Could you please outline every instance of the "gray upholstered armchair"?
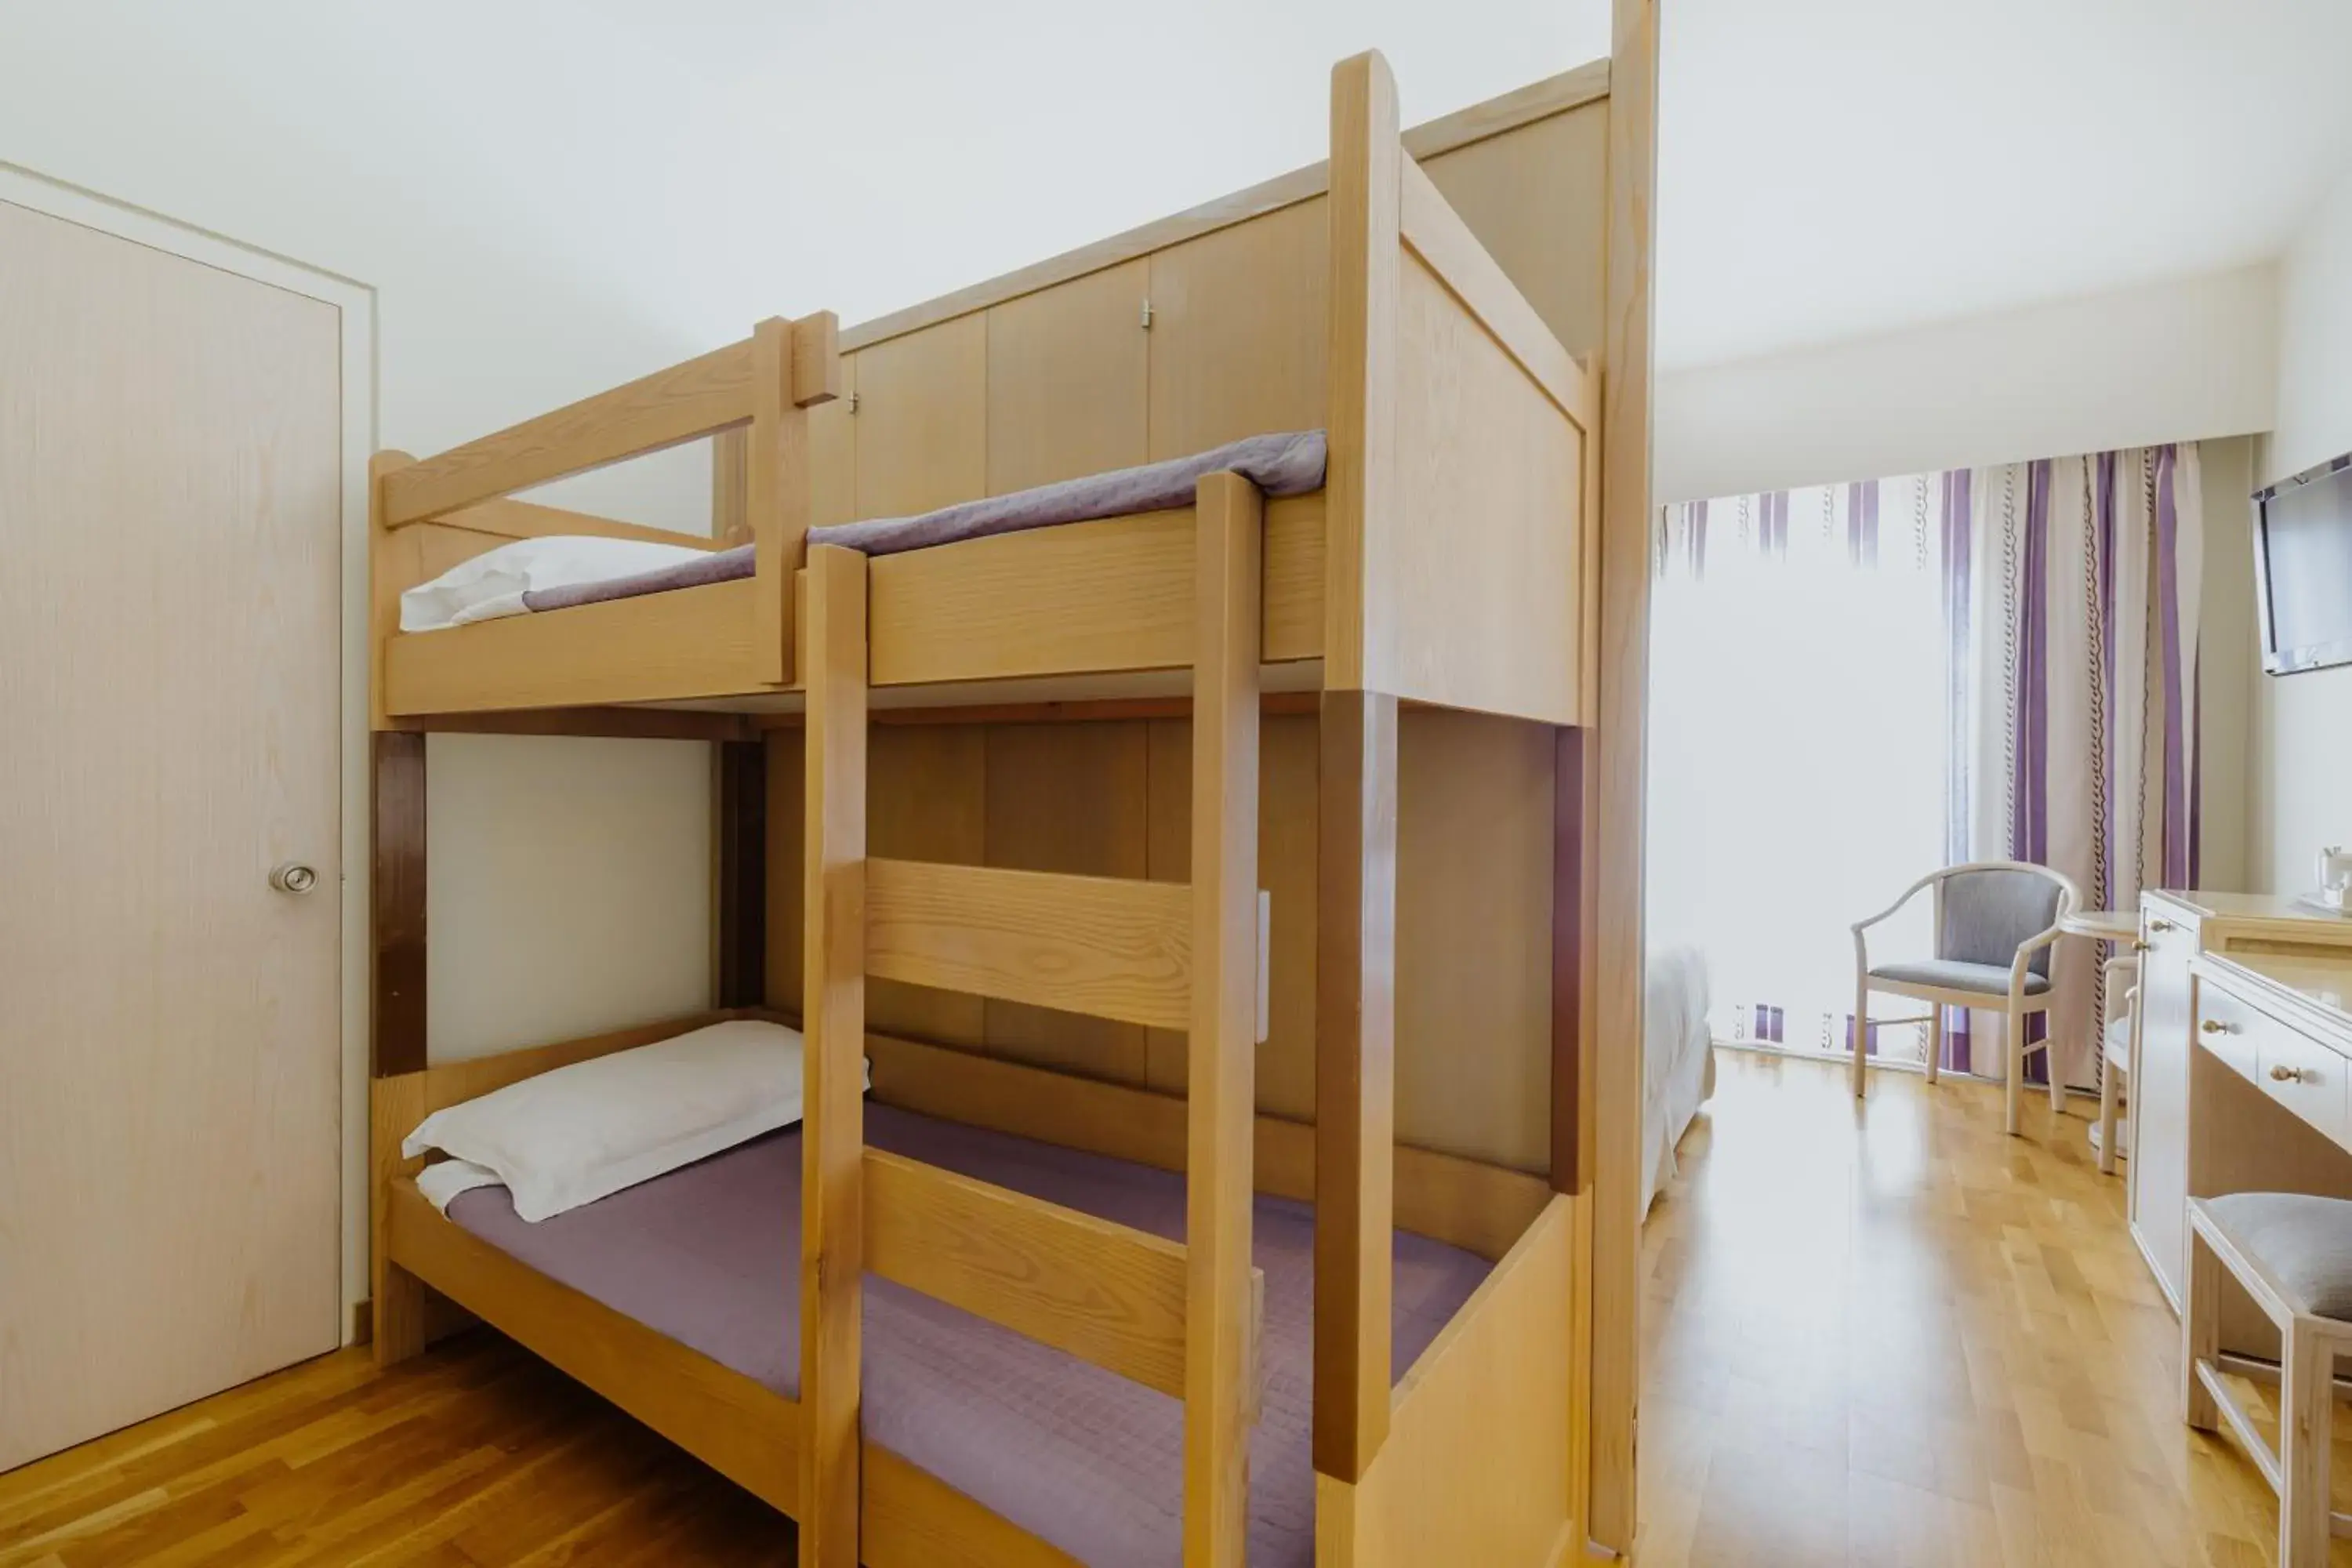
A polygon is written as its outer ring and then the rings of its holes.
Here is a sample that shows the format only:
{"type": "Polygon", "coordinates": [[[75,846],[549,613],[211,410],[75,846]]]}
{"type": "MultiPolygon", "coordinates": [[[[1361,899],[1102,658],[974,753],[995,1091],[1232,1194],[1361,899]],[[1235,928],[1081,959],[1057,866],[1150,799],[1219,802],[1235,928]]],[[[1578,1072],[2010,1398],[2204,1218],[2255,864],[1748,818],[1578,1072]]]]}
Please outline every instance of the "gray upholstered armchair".
{"type": "MultiPolygon", "coordinates": [[[[1926,1068],[1927,1080],[1936,1082],[1944,1040],[1944,1007],[1956,1006],[2000,1012],[2006,1016],[2004,1062],[2007,1131],[2017,1133],[2024,1059],[2024,1017],[2051,1005],[2051,947],[2060,934],[2059,921],[2080,906],[2080,893],[2068,877],[2049,868],[2024,861],[1968,863],[1936,871],[1912,884],[1893,904],[1853,927],[1856,961],[1853,1080],[1857,1099],[1865,1092],[1867,1002],[1873,991],[1890,993],[1935,1004],[1926,1068]],[[1935,889],[1934,957],[1872,965],[1867,948],[1867,931],[1899,911],[1917,892],[1935,889]]],[[[2050,1099],[2054,1111],[2063,1106],[2064,1092],[2053,1052],[2050,1056],[2050,1099]]]]}

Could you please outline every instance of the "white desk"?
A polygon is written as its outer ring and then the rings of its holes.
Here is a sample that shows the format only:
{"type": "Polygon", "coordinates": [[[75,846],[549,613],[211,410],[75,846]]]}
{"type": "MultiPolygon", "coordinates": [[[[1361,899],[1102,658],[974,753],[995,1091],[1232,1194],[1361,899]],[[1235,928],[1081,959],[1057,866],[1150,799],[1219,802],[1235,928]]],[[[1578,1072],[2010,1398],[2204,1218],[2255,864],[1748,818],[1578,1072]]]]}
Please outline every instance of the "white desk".
{"type": "MultiPolygon", "coordinates": [[[[2141,899],[2139,1033],[2127,1084],[2130,1105],[2129,1215],[2133,1232],[2168,1300],[2179,1310],[2185,1273],[2185,1198],[2240,1190],[2352,1191],[2352,1155],[2302,1126],[2281,1105],[2209,1051],[2198,1047],[2201,985],[2263,985],[2249,965],[2281,960],[2326,963],[2331,953],[2352,966],[2352,920],[2321,915],[2285,897],[2194,892],[2151,892],[2141,899]],[[2274,1158],[2263,1148],[2263,1129],[2284,1122],[2288,1130],[2274,1158]],[[2208,982],[2217,959],[2235,965],[2231,982],[2208,982]]],[[[2283,994],[2275,1007],[2294,1011],[2283,994]]]]}

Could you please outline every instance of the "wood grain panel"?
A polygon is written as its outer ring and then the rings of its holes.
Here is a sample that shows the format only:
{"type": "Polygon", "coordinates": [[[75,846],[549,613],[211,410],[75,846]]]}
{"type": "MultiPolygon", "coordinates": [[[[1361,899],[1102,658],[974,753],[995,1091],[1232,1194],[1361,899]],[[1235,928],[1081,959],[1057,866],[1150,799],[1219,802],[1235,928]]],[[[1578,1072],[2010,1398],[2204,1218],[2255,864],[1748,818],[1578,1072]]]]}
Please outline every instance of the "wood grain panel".
{"type": "Polygon", "coordinates": [[[1398,273],[1391,506],[1373,515],[1367,542],[1367,616],[1399,696],[1566,724],[1581,721],[1580,624],[1584,567],[1580,524],[1583,443],[1573,425],[1424,264],[1409,255],[1398,273]]]}
{"type": "Polygon", "coordinates": [[[806,626],[808,710],[803,734],[803,1079],[800,1260],[802,1450],[801,1568],[857,1568],[864,1217],[862,1206],[866,753],[866,617],[867,589],[865,556],[836,547],[810,551],[806,626]]]}
{"type": "Polygon", "coordinates": [[[1319,196],[1151,254],[1149,277],[1155,320],[1150,332],[1149,457],[1153,460],[1188,455],[1249,435],[1323,427],[1326,423],[1327,310],[1328,256],[1327,202],[1319,196]]]}
{"type": "Polygon", "coordinates": [[[1395,1109],[1397,1136],[1408,1142],[1538,1173],[1549,1168],[1550,1122],[1553,741],[1546,726],[1476,714],[1418,709],[1403,714],[1399,744],[1395,926],[1395,1109]]]}
{"type": "Polygon", "coordinates": [[[1402,164],[1401,229],[1405,243],[1523,372],[1582,433],[1595,430],[1597,423],[1592,389],[1585,374],[1418,165],[1408,159],[1402,164]]]}
{"type": "Polygon", "coordinates": [[[385,522],[394,526],[688,441],[751,419],[754,365],[751,340],[745,340],[401,468],[384,479],[385,522]]]}
{"type": "Polygon", "coordinates": [[[797,1020],[803,1002],[803,940],[805,926],[802,886],[805,789],[803,729],[796,726],[765,731],[768,842],[765,984],[767,1005],[797,1020]]]}
{"type": "Polygon", "coordinates": [[[1606,151],[1607,104],[1605,98],[1421,160],[1423,171],[1567,350],[1581,359],[1595,355],[1601,345],[1605,269],[1602,264],[1607,177],[1606,151]]]}
{"type": "MultiPolygon", "coordinates": [[[[1193,511],[1188,508],[999,536],[878,558],[873,564],[873,680],[877,687],[1078,672],[1183,668],[1192,662],[1193,511]]],[[[1316,492],[1271,504],[1265,545],[1265,658],[1276,661],[1315,657],[1322,632],[1322,493],[1316,492]]]]}
{"type": "Polygon", "coordinates": [[[427,1060],[426,791],[426,743],[424,735],[379,732],[373,735],[372,834],[373,862],[372,888],[373,950],[371,1068],[377,1077],[421,1070],[427,1060]]]}
{"type": "MultiPolygon", "coordinates": [[[[454,529],[506,540],[574,535],[636,540],[709,552],[726,547],[722,539],[607,519],[567,509],[501,497],[456,510],[427,523],[416,521],[399,525],[402,530],[454,529]]],[[[730,504],[740,513],[741,496],[728,497],[719,488],[720,464],[714,457],[714,510],[730,504]]],[[[731,443],[740,454],[742,433],[738,429],[712,438],[715,454],[731,443]]]]}
{"type": "Polygon", "coordinates": [[[1171,1027],[1187,1020],[1192,967],[1191,890],[1165,883],[874,858],[867,865],[866,968],[874,975],[1150,1026],[1171,1027]]]}
{"type": "MultiPolygon", "coordinates": [[[[1002,725],[991,727],[987,746],[986,838],[988,862],[995,866],[1087,876],[1142,879],[1147,873],[1147,736],[1139,723],[1092,722],[1053,726],[1002,725]]],[[[1131,1085],[1146,1082],[1146,1031],[1139,1025],[1042,1009],[1002,1000],[987,1003],[986,1027],[989,1051],[1036,1065],[1061,1068],[1131,1085]]]]}
{"type": "Polygon", "coordinates": [[[857,410],[859,406],[856,355],[844,355],[840,362],[841,397],[809,409],[807,428],[811,458],[811,526],[831,526],[856,519],[857,410]]]}
{"type": "Polygon", "coordinates": [[[861,1517],[861,1555],[869,1568],[1085,1568],[1076,1561],[881,1447],[868,1442],[865,1447],[866,1485],[861,1517]]]}
{"type": "Polygon", "coordinates": [[[721,1007],[757,1006],[766,1001],[767,810],[766,747],[758,741],[734,741],[713,747],[717,798],[714,828],[714,996],[721,1007]]]}
{"type": "Polygon", "coordinates": [[[753,608],[758,584],[738,580],[574,607],[546,615],[515,616],[393,637],[385,652],[386,707],[394,715],[613,703],[730,695],[773,689],[759,678],[753,608]]]}
{"type": "Polygon", "coordinates": [[[333,1347],[340,1338],[341,731],[341,325],[334,307],[29,209],[0,202],[0,710],[12,733],[0,756],[0,1469],[333,1347]],[[319,890],[301,898],[271,889],[271,867],[291,859],[317,868],[319,890]]]}
{"type": "MultiPolygon", "coordinates": [[[[958,865],[985,863],[987,724],[901,725],[877,723],[869,732],[868,850],[872,856],[958,865]]],[[[869,975],[866,996],[867,1027],[872,1031],[912,1036],[947,1044],[977,1047],[985,1039],[985,1002],[976,995],[913,985],[869,975]]]]}
{"type": "MultiPolygon", "coordinates": [[[[1258,800],[1258,885],[1268,896],[1271,912],[1267,1037],[1256,1047],[1255,1104],[1260,1112],[1304,1122],[1313,1118],[1317,869],[1318,726],[1312,713],[1265,714],[1261,721],[1258,800]]],[[[1191,725],[1188,720],[1152,721],[1149,732],[1149,874],[1156,879],[1175,881],[1189,876],[1191,725]]],[[[1182,1092],[1186,1081],[1185,1037],[1177,1031],[1153,1031],[1150,1038],[1149,1087],[1166,1092],[1182,1092]]]]}
{"type": "Polygon", "coordinates": [[[1400,167],[1395,84],[1385,60],[1373,51],[1340,62],[1332,72],[1330,108],[1328,362],[1325,631],[1326,688],[1398,691],[1388,654],[1395,585],[1384,558],[1399,522],[1393,480],[1397,363],[1400,167]]]}
{"type": "Polygon", "coordinates": [[[1263,499],[1250,481],[1228,472],[1202,477],[1197,486],[1197,647],[1192,753],[1192,872],[1188,900],[1192,963],[1188,1070],[1187,1349],[1184,1368],[1184,1526],[1186,1562],[1202,1568],[1240,1568],[1245,1556],[1249,1510],[1249,1438],[1257,1406],[1252,1259],[1254,1088],[1259,969],[1258,815],[1263,499]]]}
{"type": "Polygon", "coordinates": [[[1391,1210],[1394,1194],[1397,862],[1398,851],[1398,710],[1394,698],[1360,691],[1326,691],[1320,721],[1315,1216],[1316,1289],[1314,1453],[1317,1471],[1341,1480],[1360,1479],[1386,1435],[1391,1391],[1391,1210]]]}
{"type": "Polygon", "coordinates": [[[1591,1409],[1589,1532],[1593,1540],[1623,1554],[1632,1552],[1637,1521],[1635,1432],[1640,1369],[1639,1249],[1643,1149],[1643,798],[1652,500],[1652,378],[1659,16],[1655,0],[1612,0],[1612,91],[1609,101],[1607,275],[1602,353],[1602,488],[1600,534],[1599,712],[1585,798],[1593,805],[1593,890],[1586,921],[1595,1014],[1593,1246],[1591,1268],[1591,1409]]]}
{"type": "MultiPolygon", "coordinates": [[[[1574,1199],[1557,1195],[1516,1248],[1501,1262],[1400,1383],[1388,1441],[1352,1500],[1355,1540],[1351,1568],[1411,1568],[1439,1562],[1547,1565],[1558,1563],[1573,1523],[1570,1458],[1571,1345],[1563,1331],[1573,1284],[1574,1199]]],[[[1335,1483],[1318,1478],[1318,1495],[1335,1483]]]]}
{"type": "Polygon", "coordinates": [[[866,348],[858,354],[856,445],[856,515],[861,518],[903,516],[987,494],[987,332],[985,317],[974,315],[866,348]]]}
{"type": "Polygon", "coordinates": [[[1164,1393],[1181,1397],[1184,1391],[1186,1247],[1181,1244],[880,1150],[865,1153],[866,1265],[873,1272],[1164,1393]]]}
{"type": "MultiPolygon", "coordinates": [[[[913,1111],[1174,1171],[1186,1169],[1186,1104],[1182,1098],[1025,1066],[918,1042],[872,1034],[867,1040],[877,1100],[913,1111]]],[[[1396,1226],[1495,1259],[1504,1256],[1549,1200],[1545,1183],[1526,1173],[1400,1144],[1396,1149],[1396,1226]]],[[[1316,1130],[1304,1122],[1261,1114],[1256,1120],[1252,1167],[1257,1191],[1298,1201],[1315,1196],[1316,1130]]]]}
{"type": "Polygon", "coordinates": [[[1147,262],[1139,259],[999,305],[987,311],[987,481],[989,494],[1003,494],[1055,481],[1129,467],[1147,461],[1147,350],[1152,340],[1140,317],[1150,284],[1147,262]]]}

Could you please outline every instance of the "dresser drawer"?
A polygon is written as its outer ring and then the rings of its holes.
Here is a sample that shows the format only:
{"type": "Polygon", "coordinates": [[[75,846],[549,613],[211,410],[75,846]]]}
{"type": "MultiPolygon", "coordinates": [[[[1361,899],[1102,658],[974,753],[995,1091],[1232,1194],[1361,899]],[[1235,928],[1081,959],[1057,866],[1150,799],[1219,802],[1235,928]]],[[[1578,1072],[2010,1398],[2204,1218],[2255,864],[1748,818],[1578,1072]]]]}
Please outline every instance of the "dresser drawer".
{"type": "Polygon", "coordinates": [[[2257,1036],[2258,1083],[2263,1089],[2296,1116],[2339,1144],[2347,1142],[2347,1061],[2325,1045],[2271,1022],[2257,1036]]]}
{"type": "Polygon", "coordinates": [[[2258,1042],[2270,1031],[2284,1032],[2273,1019],[2207,978],[2200,978],[2197,985],[2195,1042],[2249,1079],[2259,1081],[2258,1042]]]}

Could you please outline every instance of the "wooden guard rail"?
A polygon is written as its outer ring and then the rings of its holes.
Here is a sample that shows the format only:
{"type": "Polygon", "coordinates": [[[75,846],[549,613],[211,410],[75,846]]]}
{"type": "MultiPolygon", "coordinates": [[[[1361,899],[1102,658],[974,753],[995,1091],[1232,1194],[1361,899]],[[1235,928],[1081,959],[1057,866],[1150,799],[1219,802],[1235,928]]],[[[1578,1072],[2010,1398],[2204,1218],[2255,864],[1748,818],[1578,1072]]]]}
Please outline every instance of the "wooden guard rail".
{"type": "Polygon", "coordinates": [[[838,395],[837,323],[832,312],[821,312],[794,321],[767,321],[747,339],[399,468],[383,478],[383,525],[391,529],[436,519],[452,511],[752,423],[757,411],[764,337],[779,335],[789,342],[787,382],[793,405],[803,408],[838,395]]]}
{"type": "Polygon", "coordinates": [[[1225,472],[1202,479],[1196,489],[1192,880],[1177,885],[868,858],[864,841],[870,584],[865,558],[835,548],[810,552],[799,626],[806,702],[803,807],[804,999],[801,1559],[803,1568],[853,1568],[858,1560],[860,1281],[868,1269],[1185,1400],[1185,1558],[1206,1568],[1240,1568],[1247,1533],[1247,1433],[1259,1406],[1258,1343],[1263,1279],[1250,1260],[1255,1065],[1263,945],[1256,834],[1265,505],[1254,485],[1225,472]],[[1184,1245],[863,1145],[863,983],[868,974],[1189,1032],[1184,1245]]]}

